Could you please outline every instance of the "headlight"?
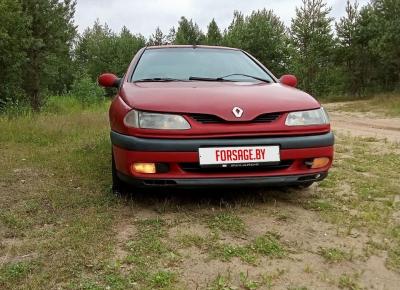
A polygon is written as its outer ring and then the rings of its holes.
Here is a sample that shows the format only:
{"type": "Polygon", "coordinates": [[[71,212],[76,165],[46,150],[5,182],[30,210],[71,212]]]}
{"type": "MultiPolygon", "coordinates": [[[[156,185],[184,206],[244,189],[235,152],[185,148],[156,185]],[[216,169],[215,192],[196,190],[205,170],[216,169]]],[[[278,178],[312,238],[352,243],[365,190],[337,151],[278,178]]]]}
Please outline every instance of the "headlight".
{"type": "Polygon", "coordinates": [[[299,126],[312,125],[329,124],[329,118],[327,114],[323,108],[321,106],[321,108],[313,110],[295,112],[289,113],[286,119],[285,125],[290,126],[299,126]]]}
{"type": "Polygon", "coordinates": [[[171,114],[165,114],[145,112],[135,110],[131,110],[124,118],[124,122],[127,127],[141,128],[146,129],[161,129],[180,130],[184,130],[192,128],[183,116],[171,114]]]}

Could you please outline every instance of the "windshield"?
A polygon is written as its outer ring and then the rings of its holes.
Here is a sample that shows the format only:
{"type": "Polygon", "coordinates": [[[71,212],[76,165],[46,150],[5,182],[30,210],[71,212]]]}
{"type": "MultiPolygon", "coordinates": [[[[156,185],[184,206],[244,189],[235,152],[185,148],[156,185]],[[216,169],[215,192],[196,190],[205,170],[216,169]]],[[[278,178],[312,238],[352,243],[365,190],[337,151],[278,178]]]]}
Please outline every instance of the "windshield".
{"type": "Polygon", "coordinates": [[[160,49],[149,49],[145,50],[133,74],[132,81],[136,81],[163,78],[183,80],[188,80],[192,77],[207,78],[217,78],[225,76],[230,76],[226,78],[233,81],[259,82],[260,81],[248,76],[253,76],[273,82],[272,78],[248,56],[244,52],[237,50],[205,48],[164,48],[160,49]]]}

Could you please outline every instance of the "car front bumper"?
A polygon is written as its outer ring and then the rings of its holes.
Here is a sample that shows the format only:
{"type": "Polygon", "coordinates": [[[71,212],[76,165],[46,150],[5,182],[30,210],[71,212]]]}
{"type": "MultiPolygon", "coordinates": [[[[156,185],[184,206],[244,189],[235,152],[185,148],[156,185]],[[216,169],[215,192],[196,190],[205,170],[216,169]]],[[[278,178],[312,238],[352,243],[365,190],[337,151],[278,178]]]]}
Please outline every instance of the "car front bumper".
{"type": "Polygon", "coordinates": [[[216,186],[281,186],[301,184],[324,179],[332,163],[333,153],[334,136],[332,132],[320,135],[284,137],[232,138],[208,139],[162,139],[142,138],[125,135],[112,131],[111,138],[116,168],[119,177],[126,182],[138,186],[154,187],[167,186],[193,187],[216,186]],[[262,167],[240,168],[233,170],[227,170],[223,168],[212,169],[200,168],[199,163],[198,148],[202,147],[229,146],[251,146],[255,145],[280,145],[281,164],[262,167]],[[168,172],[149,174],[131,172],[130,168],[133,162],[150,162],[168,164],[168,172]],[[327,157],[331,160],[326,166],[316,169],[312,169],[304,163],[316,157],[327,157]]]}

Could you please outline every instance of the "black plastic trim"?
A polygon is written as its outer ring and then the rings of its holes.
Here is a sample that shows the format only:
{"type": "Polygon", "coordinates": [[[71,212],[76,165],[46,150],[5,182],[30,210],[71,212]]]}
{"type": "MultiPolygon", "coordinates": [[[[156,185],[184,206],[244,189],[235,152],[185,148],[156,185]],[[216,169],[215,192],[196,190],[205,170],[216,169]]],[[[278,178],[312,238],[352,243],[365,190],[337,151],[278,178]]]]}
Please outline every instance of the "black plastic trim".
{"type": "Polygon", "coordinates": [[[268,186],[281,186],[300,185],[315,181],[320,181],[327,177],[328,173],[326,172],[298,175],[279,176],[259,177],[233,178],[208,178],[186,179],[137,179],[118,172],[118,177],[123,181],[131,185],[138,187],[180,187],[184,188],[215,187],[224,187],[247,186],[259,187],[268,186]]]}
{"type": "Polygon", "coordinates": [[[112,144],[127,150],[142,151],[169,152],[195,152],[201,147],[226,146],[241,146],[264,145],[279,145],[281,149],[292,149],[311,148],[332,146],[334,143],[334,136],[332,132],[326,133],[326,134],[306,136],[282,137],[247,138],[223,139],[161,139],[143,138],[125,135],[112,131],[110,134],[112,144]]]}

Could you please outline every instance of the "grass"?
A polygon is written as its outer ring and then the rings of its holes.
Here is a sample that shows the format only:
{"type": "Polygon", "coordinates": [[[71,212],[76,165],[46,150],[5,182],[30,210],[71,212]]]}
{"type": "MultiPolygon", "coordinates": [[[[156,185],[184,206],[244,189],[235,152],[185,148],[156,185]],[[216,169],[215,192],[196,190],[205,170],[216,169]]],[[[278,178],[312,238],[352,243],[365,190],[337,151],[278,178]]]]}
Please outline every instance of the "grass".
{"type": "Polygon", "coordinates": [[[153,288],[162,288],[171,287],[175,279],[176,274],[168,271],[160,271],[156,273],[151,277],[151,284],[153,288]]]}
{"type": "Polygon", "coordinates": [[[365,100],[361,100],[347,103],[342,106],[340,106],[340,110],[344,111],[355,112],[369,112],[380,113],[388,116],[399,117],[400,115],[400,94],[388,94],[386,95],[379,95],[369,98],[365,100]]]}
{"type": "MultiPolygon", "coordinates": [[[[338,225],[344,234],[350,234],[354,229],[366,231],[370,234],[379,235],[391,240],[391,248],[387,262],[393,270],[400,271],[400,253],[397,246],[400,240],[396,234],[396,225],[392,217],[400,208],[400,204],[393,201],[400,190],[400,185],[397,181],[400,162],[398,151],[400,147],[396,144],[386,144],[387,150],[380,150],[381,143],[376,140],[339,136],[339,143],[351,151],[341,149],[336,156],[336,161],[329,179],[320,185],[324,188],[323,199],[332,206],[324,207],[319,207],[322,216],[328,221],[338,225]],[[343,188],[343,184],[346,184],[346,191],[338,195],[338,188],[343,188]],[[386,231],[389,227],[394,229],[394,235],[386,231]]],[[[330,260],[343,260],[345,255],[339,251],[324,251],[323,256],[330,260]]]]}
{"type": "Polygon", "coordinates": [[[347,274],[344,274],[340,276],[338,286],[342,289],[357,290],[362,289],[359,285],[357,281],[357,275],[353,276],[351,276],[347,274]]]}
{"type": "MultiPolygon", "coordinates": [[[[296,285],[313,288],[311,279],[318,280],[321,271],[328,271],[323,263],[335,263],[334,267],[340,268],[342,262],[354,263],[363,253],[355,253],[330,246],[310,253],[303,244],[314,246],[314,241],[291,235],[291,225],[296,226],[303,220],[303,231],[314,236],[323,235],[323,230],[308,221],[321,221],[337,230],[337,239],[346,238],[356,231],[369,237],[365,247],[365,260],[369,255],[387,256],[386,268],[400,274],[400,228],[395,214],[400,210],[398,174],[400,163],[398,144],[384,143],[373,138],[355,138],[338,134],[336,159],[330,176],[318,186],[303,192],[284,190],[260,192],[234,190],[224,193],[214,191],[191,194],[138,192],[131,196],[120,197],[111,195],[109,127],[106,102],[83,108],[72,99],[51,98],[41,114],[26,113],[17,117],[6,115],[0,117],[0,289],[13,289],[17,286],[23,289],[187,289],[196,288],[192,280],[200,284],[199,289],[268,289],[275,286],[296,285]],[[307,264],[297,258],[305,253],[323,256],[324,261],[307,264]],[[122,237],[120,226],[128,223],[134,230],[122,237]],[[299,281],[293,281],[292,273],[297,271],[306,277],[299,281]],[[185,226],[189,223],[198,224],[197,232],[188,231],[185,226]],[[208,276],[199,278],[193,274],[208,271],[208,276]],[[299,247],[293,254],[289,245],[299,247]],[[246,220],[245,215],[258,218],[246,220]],[[283,264],[289,269],[279,271],[283,264]],[[173,228],[178,228],[178,234],[173,234],[173,228]],[[207,265],[199,270],[199,265],[207,265]]],[[[347,289],[357,289],[362,284],[359,277],[349,274],[333,280],[335,285],[347,289]]]]}
{"type": "Polygon", "coordinates": [[[325,260],[326,261],[330,263],[336,263],[344,261],[350,261],[354,258],[352,252],[346,252],[340,249],[336,248],[320,248],[319,253],[325,260]]]}
{"type": "Polygon", "coordinates": [[[248,273],[244,274],[246,273],[241,272],[240,275],[240,279],[241,285],[244,289],[249,290],[254,290],[259,288],[260,284],[260,283],[254,280],[250,279],[248,273]]]}
{"type": "Polygon", "coordinates": [[[17,282],[17,281],[22,279],[31,273],[33,266],[31,263],[27,262],[18,262],[16,263],[10,263],[3,266],[0,271],[0,286],[2,284],[1,283],[12,282],[17,282]]]}
{"type": "Polygon", "coordinates": [[[245,226],[243,221],[235,213],[229,212],[224,211],[224,212],[219,213],[214,216],[210,219],[208,223],[210,228],[215,230],[219,230],[223,232],[227,232],[232,233],[238,235],[243,234],[245,231],[245,226]]]}
{"type": "Polygon", "coordinates": [[[234,257],[238,257],[243,261],[250,264],[257,264],[257,260],[261,257],[277,258],[281,258],[285,256],[286,252],[285,248],[279,240],[280,236],[275,233],[268,232],[263,235],[258,237],[257,237],[251,242],[246,245],[242,246],[218,243],[213,243],[210,245],[211,257],[223,260],[224,261],[230,261],[234,257]]]}
{"type": "Polygon", "coordinates": [[[284,271],[278,271],[275,273],[270,275],[266,274],[264,275],[259,275],[256,277],[250,277],[249,271],[245,273],[241,271],[238,276],[239,284],[238,288],[234,283],[235,277],[233,277],[231,273],[224,275],[218,274],[212,282],[207,289],[210,290],[231,290],[242,289],[246,290],[267,289],[272,289],[273,285],[274,285],[274,281],[278,280],[280,276],[284,274],[284,271]]]}
{"type": "Polygon", "coordinates": [[[230,277],[226,277],[222,275],[218,274],[218,275],[208,288],[208,290],[233,290],[233,286],[231,286],[230,277]]]}

